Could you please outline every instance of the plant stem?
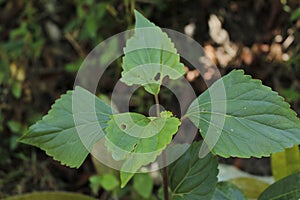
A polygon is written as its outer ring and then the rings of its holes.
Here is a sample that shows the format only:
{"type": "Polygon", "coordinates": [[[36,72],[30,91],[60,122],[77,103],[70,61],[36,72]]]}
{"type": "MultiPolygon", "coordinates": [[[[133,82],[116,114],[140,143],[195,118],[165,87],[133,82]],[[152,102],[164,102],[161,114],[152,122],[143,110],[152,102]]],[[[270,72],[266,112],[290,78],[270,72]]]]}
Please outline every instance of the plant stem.
{"type": "Polygon", "coordinates": [[[160,114],[160,112],[159,101],[158,94],[156,94],[154,95],[155,99],[156,108],[156,112],[157,118],[160,114]]]}
{"type": "Polygon", "coordinates": [[[169,199],[168,190],[168,177],[166,163],[166,154],[165,150],[163,150],[162,155],[162,164],[164,167],[162,168],[163,184],[164,195],[164,199],[167,200],[169,199]]]}
{"type": "MultiPolygon", "coordinates": [[[[164,149],[162,152],[162,164],[163,168],[162,169],[163,185],[164,196],[164,200],[169,200],[168,189],[168,178],[167,169],[166,164],[167,166],[166,159],[166,153],[164,149]]],[[[155,96],[154,94],[155,99],[156,109],[156,115],[159,116],[160,114],[159,99],[157,93],[155,96]]]]}
{"type": "Polygon", "coordinates": [[[188,115],[186,114],[180,118],[180,120],[181,122],[187,118],[188,118],[188,115]]]}

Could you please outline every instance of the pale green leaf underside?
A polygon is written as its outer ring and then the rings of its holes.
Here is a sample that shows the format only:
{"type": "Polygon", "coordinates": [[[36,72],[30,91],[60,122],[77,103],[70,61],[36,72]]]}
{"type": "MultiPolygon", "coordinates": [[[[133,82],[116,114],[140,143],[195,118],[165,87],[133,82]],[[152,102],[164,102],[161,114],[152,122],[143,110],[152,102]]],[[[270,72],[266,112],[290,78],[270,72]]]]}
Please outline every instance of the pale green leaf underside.
{"type": "Polygon", "coordinates": [[[74,167],[79,167],[83,162],[95,143],[105,135],[103,129],[107,126],[107,122],[112,112],[109,106],[88,91],[78,86],[74,91],[69,91],[58,99],[52,107],[48,114],[35,124],[30,127],[28,132],[20,138],[20,142],[32,145],[40,148],[46,151],[46,153],[67,166],[74,167]],[[76,109],[72,109],[72,106],[76,107],[76,109]]]}
{"type": "Polygon", "coordinates": [[[123,188],[133,175],[141,166],[146,165],[156,160],[156,158],[171,141],[173,135],[177,132],[180,121],[174,117],[169,112],[161,113],[161,117],[146,117],[143,115],[136,113],[124,113],[112,115],[111,119],[108,123],[106,139],[106,145],[109,151],[112,152],[112,157],[118,161],[123,160],[123,163],[121,171],[121,179],[122,183],[121,185],[123,188]],[[156,133],[152,131],[156,129],[156,133]],[[168,115],[164,114],[168,113],[168,115]]]}
{"type": "Polygon", "coordinates": [[[156,26],[135,10],[136,23],[135,28],[135,35],[127,41],[126,46],[124,49],[125,56],[123,58],[122,68],[123,68],[121,81],[129,85],[137,84],[144,86],[146,90],[152,94],[158,94],[159,92],[162,79],[167,76],[171,79],[178,79],[185,73],[182,62],[180,64],[180,58],[173,44],[168,36],[160,28],[156,26]]]}
{"type": "Polygon", "coordinates": [[[194,142],[186,152],[175,162],[168,166],[167,171],[168,169],[169,186],[171,190],[172,200],[188,200],[211,199],[214,193],[217,182],[217,176],[218,172],[217,165],[217,159],[211,153],[207,154],[204,158],[200,159],[198,155],[202,144],[202,142],[194,142]]]}
{"type": "Polygon", "coordinates": [[[269,186],[259,197],[258,200],[299,200],[300,196],[300,172],[298,172],[282,179],[269,186]]]}
{"type": "Polygon", "coordinates": [[[191,105],[188,110],[187,115],[191,120],[201,131],[201,135],[205,138],[209,125],[221,134],[212,150],[215,153],[224,157],[234,156],[241,157],[248,157],[253,156],[255,157],[268,156],[272,153],[282,151],[283,149],[300,143],[300,122],[295,113],[285,101],[275,92],[268,87],[262,85],[261,81],[253,79],[249,76],[244,74],[243,70],[235,70],[216,82],[206,91],[197,98],[191,105]],[[223,84],[225,85],[226,97],[217,99],[219,101],[213,101],[210,96],[210,91],[217,91],[223,84]],[[226,105],[226,113],[216,110],[212,113],[212,100],[215,105],[226,105]],[[224,117],[225,119],[224,127],[218,127],[218,122],[210,119],[214,117],[216,119],[224,117]]]}

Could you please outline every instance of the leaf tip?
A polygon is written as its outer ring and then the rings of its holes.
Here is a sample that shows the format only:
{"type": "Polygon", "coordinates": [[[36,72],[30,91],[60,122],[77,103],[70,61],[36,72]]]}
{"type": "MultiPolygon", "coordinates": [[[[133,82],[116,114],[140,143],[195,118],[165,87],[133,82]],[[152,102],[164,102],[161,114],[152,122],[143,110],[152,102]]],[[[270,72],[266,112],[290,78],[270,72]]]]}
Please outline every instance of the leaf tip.
{"type": "Polygon", "coordinates": [[[134,8],[134,12],[135,16],[140,15],[141,15],[141,13],[135,9],[134,8]]]}
{"type": "Polygon", "coordinates": [[[134,10],[136,24],[135,27],[138,28],[154,27],[155,25],[151,22],[139,12],[136,10],[134,10]]]}
{"type": "Polygon", "coordinates": [[[121,188],[124,188],[133,176],[135,174],[121,171],[120,174],[121,184],[121,188]]]}

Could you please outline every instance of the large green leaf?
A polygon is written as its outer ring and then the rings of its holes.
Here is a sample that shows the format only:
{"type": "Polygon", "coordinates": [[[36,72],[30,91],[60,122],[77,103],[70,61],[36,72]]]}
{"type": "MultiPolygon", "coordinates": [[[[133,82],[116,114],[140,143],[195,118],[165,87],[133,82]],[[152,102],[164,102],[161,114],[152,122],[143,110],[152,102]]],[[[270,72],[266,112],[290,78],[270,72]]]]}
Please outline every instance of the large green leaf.
{"type": "Polygon", "coordinates": [[[246,198],[244,194],[233,184],[229,182],[219,182],[217,185],[213,198],[213,200],[246,200],[246,198]]]}
{"type": "Polygon", "coordinates": [[[199,158],[199,153],[202,142],[194,142],[186,152],[175,162],[168,166],[167,170],[169,179],[169,185],[171,190],[172,200],[188,200],[211,199],[214,193],[217,182],[217,176],[218,172],[217,165],[217,159],[213,155],[209,153],[203,158],[199,158]]]}
{"type": "Polygon", "coordinates": [[[277,180],[278,180],[296,172],[299,172],[300,170],[300,156],[299,147],[300,146],[296,145],[291,148],[285,149],[285,151],[276,153],[271,155],[271,159],[272,173],[276,181],[277,180]]]}
{"type": "Polygon", "coordinates": [[[180,122],[177,118],[173,117],[171,112],[162,112],[160,117],[146,117],[143,115],[136,113],[124,113],[112,115],[111,119],[108,123],[106,139],[106,145],[108,150],[112,152],[112,157],[118,161],[123,160],[123,163],[121,171],[121,187],[124,187],[134,174],[141,166],[146,165],[156,160],[156,158],[171,141],[173,135],[177,132],[180,122]]]}
{"type": "Polygon", "coordinates": [[[259,197],[258,200],[299,200],[300,196],[300,172],[298,172],[282,179],[269,186],[259,197]]]}
{"type": "Polygon", "coordinates": [[[30,127],[28,132],[20,138],[20,141],[24,143],[36,146],[46,151],[46,153],[67,166],[74,167],[79,167],[83,162],[95,143],[104,136],[104,129],[111,113],[111,108],[97,97],[86,90],[78,86],[74,91],[69,91],[58,99],[52,107],[48,114],[35,124],[30,127]]]}
{"type": "Polygon", "coordinates": [[[217,142],[214,144],[211,140],[208,145],[214,153],[224,157],[234,156],[241,157],[245,157],[256,156],[254,157],[268,156],[272,153],[282,151],[283,149],[300,143],[300,121],[297,117],[295,112],[291,110],[289,104],[285,102],[282,97],[268,87],[262,85],[261,81],[252,79],[241,70],[235,70],[214,83],[211,87],[197,98],[191,105],[188,110],[187,115],[191,120],[200,130],[202,136],[206,138],[208,129],[210,128],[209,138],[217,142]],[[225,96],[215,94],[215,91],[218,91],[225,86],[225,96]],[[211,93],[217,98],[211,99],[211,93]],[[223,119],[224,124],[220,123],[223,119]]]}
{"type": "Polygon", "coordinates": [[[138,84],[144,86],[146,90],[152,94],[158,94],[159,92],[162,79],[167,76],[171,79],[178,79],[185,73],[182,62],[180,64],[180,58],[173,44],[166,34],[160,28],[156,26],[140,14],[139,12],[135,11],[136,22],[135,29],[135,35],[127,41],[126,46],[124,49],[125,56],[123,58],[123,63],[122,65],[123,69],[121,81],[122,81],[128,85],[138,84]]]}

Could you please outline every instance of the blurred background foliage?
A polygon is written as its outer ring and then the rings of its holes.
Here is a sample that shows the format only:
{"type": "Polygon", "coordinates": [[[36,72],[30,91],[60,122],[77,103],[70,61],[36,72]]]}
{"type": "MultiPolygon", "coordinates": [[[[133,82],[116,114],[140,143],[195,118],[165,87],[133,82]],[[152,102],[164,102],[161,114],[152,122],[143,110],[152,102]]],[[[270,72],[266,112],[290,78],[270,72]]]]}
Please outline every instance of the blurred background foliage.
{"type": "MultiPolygon", "coordinates": [[[[234,68],[241,68],[278,92],[286,98],[296,112],[300,115],[300,9],[298,0],[257,0],[253,1],[235,0],[220,1],[216,0],[92,0],[81,1],[77,0],[58,1],[54,0],[0,0],[0,156],[0,198],[9,195],[42,190],[59,190],[74,191],[97,196],[97,185],[106,184],[97,182],[97,178],[92,179],[92,187],[89,186],[89,177],[98,170],[90,159],[78,170],[66,168],[47,156],[41,151],[32,147],[17,143],[16,139],[26,131],[29,126],[39,119],[48,111],[52,103],[63,93],[72,88],[76,73],[85,57],[100,42],[113,35],[133,27],[134,22],[133,10],[138,9],[147,17],[161,27],[165,27],[186,33],[202,44],[209,58],[218,66],[223,75],[234,68]],[[225,33],[226,40],[220,40],[219,32],[225,33]]],[[[103,95],[109,96],[114,85],[120,76],[120,60],[116,60],[108,71],[98,91],[103,95]]],[[[152,103],[152,99],[142,90],[137,90],[132,98],[132,109],[138,112],[147,113],[147,109],[152,103]]],[[[239,160],[229,161],[237,166],[249,172],[264,175],[270,175],[269,163],[265,163],[261,170],[253,165],[254,159],[251,165],[239,160]]],[[[200,75],[191,68],[187,68],[187,78],[194,87],[197,93],[201,93],[206,88],[200,75]]],[[[163,89],[164,104],[171,104],[173,97],[169,91],[163,89]]],[[[114,177],[106,177],[107,182],[117,182],[114,177]]],[[[129,192],[125,188],[124,195],[129,192]]],[[[109,54],[109,47],[105,53],[109,54]]],[[[137,183],[134,187],[140,187],[137,183]]]]}

